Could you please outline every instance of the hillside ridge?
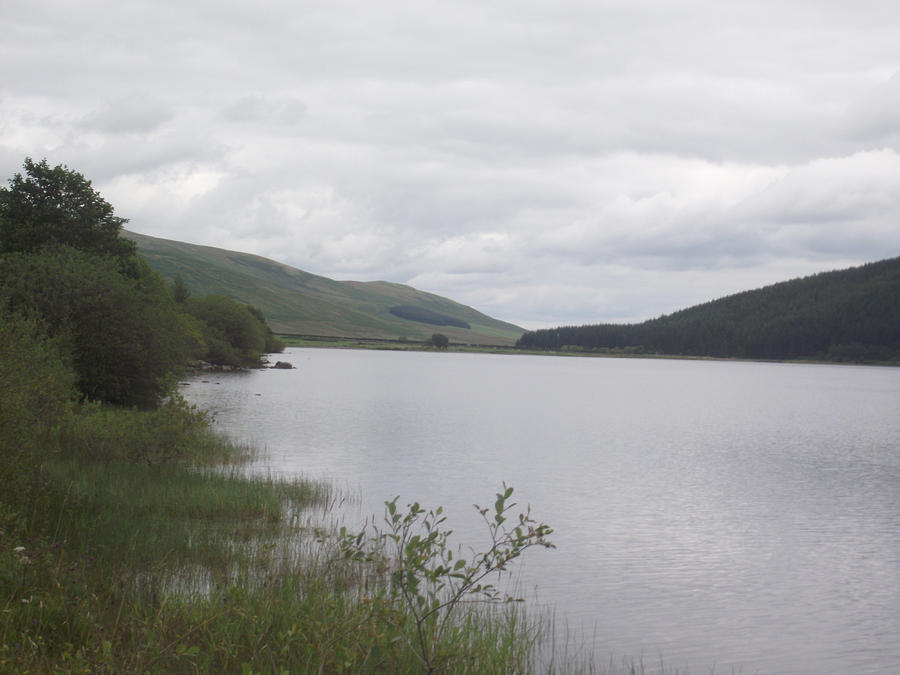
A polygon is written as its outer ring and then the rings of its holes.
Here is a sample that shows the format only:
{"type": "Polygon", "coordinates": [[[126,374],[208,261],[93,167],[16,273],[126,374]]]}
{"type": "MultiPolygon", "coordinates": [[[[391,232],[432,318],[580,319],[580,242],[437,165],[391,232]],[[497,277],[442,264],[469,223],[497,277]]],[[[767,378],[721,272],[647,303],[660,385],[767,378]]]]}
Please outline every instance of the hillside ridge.
{"type": "Polygon", "coordinates": [[[859,362],[900,360],[900,256],[841,270],[823,272],[737,293],[635,324],[600,324],[560,327],[526,332],[516,344],[521,347],[544,349],[572,349],[670,355],[765,359],[811,359],[859,362]]]}
{"type": "Polygon", "coordinates": [[[123,235],[135,242],[139,252],[158,273],[170,282],[180,274],[192,295],[221,294],[260,308],[274,331],[283,334],[366,338],[423,340],[437,331],[446,335],[455,343],[511,346],[525,329],[491,317],[461,303],[399,283],[384,281],[339,281],[315,274],[257,255],[161,238],[125,231],[123,235]],[[444,316],[444,323],[425,322],[399,316],[390,309],[417,307],[423,317],[444,316]]]}

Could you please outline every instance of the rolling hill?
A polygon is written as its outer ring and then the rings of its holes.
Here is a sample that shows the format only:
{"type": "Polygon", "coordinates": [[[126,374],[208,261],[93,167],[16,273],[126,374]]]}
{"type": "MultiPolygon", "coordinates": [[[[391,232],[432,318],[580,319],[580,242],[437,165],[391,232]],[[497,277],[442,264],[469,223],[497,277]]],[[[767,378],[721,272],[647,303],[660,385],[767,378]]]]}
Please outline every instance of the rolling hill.
{"type": "Polygon", "coordinates": [[[546,349],[571,348],[601,352],[615,351],[672,355],[772,359],[813,359],[856,362],[879,361],[900,361],[900,257],[842,270],[822,273],[736,294],[636,324],[603,324],[554,328],[525,333],[518,342],[519,347],[546,349]]]}
{"type": "Polygon", "coordinates": [[[192,295],[221,294],[260,308],[275,332],[285,334],[394,339],[405,337],[412,340],[423,340],[438,331],[457,343],[511,346],[524,331],[520,327],[494,319],[471,308],[443,297],[400,284],[381,281],[372,282],[338,281],[316,275],[255,255],[152,237],[125,231],[123,235],[136,242],[139,253],[169,282],[180,273],[192,295]]]}

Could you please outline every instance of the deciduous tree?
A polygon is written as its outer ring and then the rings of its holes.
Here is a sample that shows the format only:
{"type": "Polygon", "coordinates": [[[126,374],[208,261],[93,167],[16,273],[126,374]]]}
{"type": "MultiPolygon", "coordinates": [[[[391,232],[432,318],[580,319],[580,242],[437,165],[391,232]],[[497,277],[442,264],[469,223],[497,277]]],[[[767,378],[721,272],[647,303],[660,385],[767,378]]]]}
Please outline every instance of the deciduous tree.
{"type": "Polygon", "coordinates": [[[115,215],[113,207],[101,197],[82,174],[68,169],[65,165],[50,167],[46,159],[36,162],[27,157],[23,164],[25,175],[18,173],[9,181],[9,188],[0,188],[0,253],[19,252],[35,252],[48,244],[63,244],[90,253],[110,255],[128,261],[135,255],[135,244],[119,236],[126,219],[115,215]]]}
{"type": "Polygon", "coordinates": [[[446,335],[439,333],[435,333],[429,338],[428,343],[438,349],[447,349],[449,345],[449,339],[446,335]]]}
{"type": "Polygon", "coordinates": [[[17,253],[0,256],[0,308],[33,315],[51,336],[55,336],[69,358],[76,373],[78,389],[88,398],[105,402],[146,408],[155,406],[169,390],[168,376],[183,365],[187,358],[188,330],[185,320],[161,279],[141,259],[135,258],[135,277],[124,275],[108,257],[90,255],[67,246],[46,247],[38,254],[17,253]]]}

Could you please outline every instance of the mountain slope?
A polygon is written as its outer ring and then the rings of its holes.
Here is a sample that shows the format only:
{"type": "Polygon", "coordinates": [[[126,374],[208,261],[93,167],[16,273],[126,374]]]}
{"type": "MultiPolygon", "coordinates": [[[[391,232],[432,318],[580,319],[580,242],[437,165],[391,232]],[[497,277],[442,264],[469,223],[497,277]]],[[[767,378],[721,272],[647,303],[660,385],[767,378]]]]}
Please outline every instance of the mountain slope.
{"type": "Polygon", "coordinates": [[[414,340],[427,338],[436,331],[445,334],[455,343],[510,345],[524,332],[522,328],[492,318],[462,304],[400,284],[381,281],[373,282],[337,281],[300,270],[259,256],[125,232],[125,236],[136,242],[140,254],[146,258],[151,266],[170,282],[179,273],[193,295],[220,294],[260,307],[275,332],[290,334],[379,338],[395,339],[404,336],[414,340]],[[391,312],[391,308],[415,308],[428,322],[405,319],[391,312]]]}
{"type": "Polygon", "coordinates": [[[815,358],[838,361],[879,361],[900,360],[900,257],[843,270],[822,273],[740,293],[637,324],[607,324],[549,329],[525,333],[518,343],[522,347],[557,349],[568,345],[593,350],[620,350],[645,353],[723,357],[781,359],[815,358]]]}

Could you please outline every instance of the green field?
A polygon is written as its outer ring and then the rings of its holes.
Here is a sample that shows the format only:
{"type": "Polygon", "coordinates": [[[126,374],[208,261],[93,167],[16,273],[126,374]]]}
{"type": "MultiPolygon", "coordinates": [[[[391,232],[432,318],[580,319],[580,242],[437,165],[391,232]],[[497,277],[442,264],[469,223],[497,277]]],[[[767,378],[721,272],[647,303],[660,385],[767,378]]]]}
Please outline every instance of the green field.
{"type": "Polygon", "coordinates": [[[447,335],[454,344],[511,345],[525,332],[521,327],[494,319],[460,303],[401,284],[382,281],[369,282],[339,281],[316,275],[258,256],[157,238],[126,232],[125,236],[135,241],[140,254],[169,282],[180,274],[193,295],[222,294],[262,309],[272,329],[278,333],[290,335],[422,340],[437,332],[447,335]],[[451,325],[438,325],[400,318],[389,311],[398,307],[414,307],[469,324],[469,329],[451,325]]]}

